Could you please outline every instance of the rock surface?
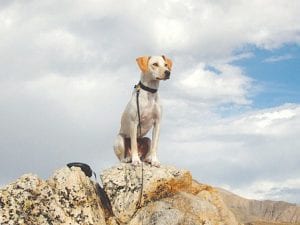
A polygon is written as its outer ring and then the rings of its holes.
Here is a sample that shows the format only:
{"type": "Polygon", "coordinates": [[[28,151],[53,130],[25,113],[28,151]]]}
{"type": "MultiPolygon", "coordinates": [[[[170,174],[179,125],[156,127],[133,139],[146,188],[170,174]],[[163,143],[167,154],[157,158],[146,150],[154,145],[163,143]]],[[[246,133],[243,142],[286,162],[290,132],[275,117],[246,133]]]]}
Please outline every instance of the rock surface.
{"type": "Polygon", "coordinates": [[[74,167],[70,169],[65,167],[56,171],[51,178],[45,181],[32,174],[27,174],[0,190],[0,225],[75,225],[79,224],[86,225],[178,225],[236,225],[244,223],[246,225],[277,225],[300,224],[300,207],[290,203],[280,202],[248,200],[221,189],[216,189],[210,186],[194,181],[189,171],[181,170],[168,166],[157,168],[145,164],[141,167],[134,167],[130,164],[120,164],[102,172],[101,177],[104,188],[110,200],[114,216],[111,215],[111,210],[107,209],[107,204],[102,204],[97,193],[95,183],[78,168],[74,167]]]}
{"type": "Polygon", "coordinates": [[[181,170],[168,166],[162,166],[158,168],[147,165],[134,167],[130,164],[119,164],[101,173],[102,183],[111,203],[114,216],[107,214],[108,210],[104,206],[100,200],[95,188],[95,183],[78,168],[73,167],[70,169],[66,167],[56,171],[50,179],[44,181],[31,174],[27,174],[0,190],[0,224],[25,225],[52,225],[65,224],[75,225],[79,224],[86,225],[121,225],[125,224],[134,225],[238,225],[236,218],[223,201],[218,191],[210,186],[194,181],[189,171],[181,170]]]}
{"type": "Polygon", "coordinates": [[[224,224],[233,225],[238,224],[233,214],[229,211],[216,190],[209,186],[200,184],[192,180],[191,172],[184,170],[179,170],[173,167],[165,166],[161,166],[160,168],[152,167],[145,163],[143,167],[134,167],[129,164],[120,164],[102,172],[101,177],[104,189],[111,200],[113,210],[118,221],[125,224],[134,225],[142,224],[161,225],[192,225],[215,224],[213,225],[224,224]]]}
{"type": "Polygon", "coordinates": [[[39,225],[50,224],[54,225],[63,224],[61,225],[72,224],[99,225],[105,224],[104,214],[94,188],[93,182],[85,176],[83,172],[78,168],[74,168],[70,169],[66,167],[55,172],[53,176],[47,181],[43,181],[36,176],[31,174],[24,175],[13,183],[0,190],[0,225],[6,224],[13,225],[21,224],[32,225],[39,225]]]}

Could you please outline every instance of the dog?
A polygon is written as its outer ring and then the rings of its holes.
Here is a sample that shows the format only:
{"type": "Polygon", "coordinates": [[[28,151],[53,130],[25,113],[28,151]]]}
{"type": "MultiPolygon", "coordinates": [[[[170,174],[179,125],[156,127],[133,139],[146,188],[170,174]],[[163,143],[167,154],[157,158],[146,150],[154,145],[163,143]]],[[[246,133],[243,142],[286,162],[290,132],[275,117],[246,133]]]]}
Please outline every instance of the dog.
{"type": "Polygon", "coordinates": [[[130,162],[135,166],[140,165],[142,162],[139,155],[139,147],[142,146],[145,151],[141,153],[143,161],[147,162],[154,166],[159,167],[160,163],[157,157],[157,152],[162,114],[162,109],[157,91],[159,87],[159,82],[162,80],[166,80],[170,79],[172,64],[172,60],[164,56],[143,56],[136,59],[138,65],[141,71],[141,76],[139,84],[135,86],[132,96],[122,115],[121,122],[121,127],[114,143],[114,151],[116,155],[121,162],[130,162]],[[151,128],[153,128],[152,133],[152,141],[144,137],[151,128]],[[128,146],[128,140],[129,142],[129,154],[126,149],[128,146]],[[150,147],[148,149],[145,145],[150,147]]]}

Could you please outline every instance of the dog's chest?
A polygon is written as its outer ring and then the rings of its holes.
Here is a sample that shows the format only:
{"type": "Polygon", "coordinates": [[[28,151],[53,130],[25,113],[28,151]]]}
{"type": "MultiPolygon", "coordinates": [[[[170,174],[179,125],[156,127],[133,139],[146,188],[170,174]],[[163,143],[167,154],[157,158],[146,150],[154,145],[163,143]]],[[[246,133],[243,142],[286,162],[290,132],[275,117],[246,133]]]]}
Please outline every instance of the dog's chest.
{"type": "Polygon", "coordinates": [[[145,99],[140,110],[141,112],[141,121],[142,125],[148,125],[148,126],[153,124],[155,119],[158,117],[158,105],[155,99],[147,99],[146,101],[145,99]]]}

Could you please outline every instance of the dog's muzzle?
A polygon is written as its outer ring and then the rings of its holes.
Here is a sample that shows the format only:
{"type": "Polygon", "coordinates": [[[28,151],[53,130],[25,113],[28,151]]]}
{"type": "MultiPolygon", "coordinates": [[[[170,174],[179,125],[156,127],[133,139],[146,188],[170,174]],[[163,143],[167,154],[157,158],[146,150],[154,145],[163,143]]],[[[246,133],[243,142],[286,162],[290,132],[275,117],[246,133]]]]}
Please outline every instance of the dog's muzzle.
{"type": "Polygon", "coordinates": [[[171,71],[167,70],[164,72],[165,77],[163,78],[168,79],[170,78],[170,72],[171,71]]]}

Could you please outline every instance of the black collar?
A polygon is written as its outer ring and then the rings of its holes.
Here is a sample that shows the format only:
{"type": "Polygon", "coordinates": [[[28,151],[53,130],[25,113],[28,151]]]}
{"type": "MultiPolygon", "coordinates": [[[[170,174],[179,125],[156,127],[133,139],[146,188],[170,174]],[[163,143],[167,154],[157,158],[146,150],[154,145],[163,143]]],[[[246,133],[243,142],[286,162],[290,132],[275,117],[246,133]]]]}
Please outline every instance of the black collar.
{"type": "Polygon", "coordinates": [[[139,85],[135,85],[135,89],[136,87],[137,89],[140,88],[144,90],[152,93],[156,93],[157,91],[157,89],[154,89],[146,86],[142,84],[141,80],[138,84],[139,85]]]}

